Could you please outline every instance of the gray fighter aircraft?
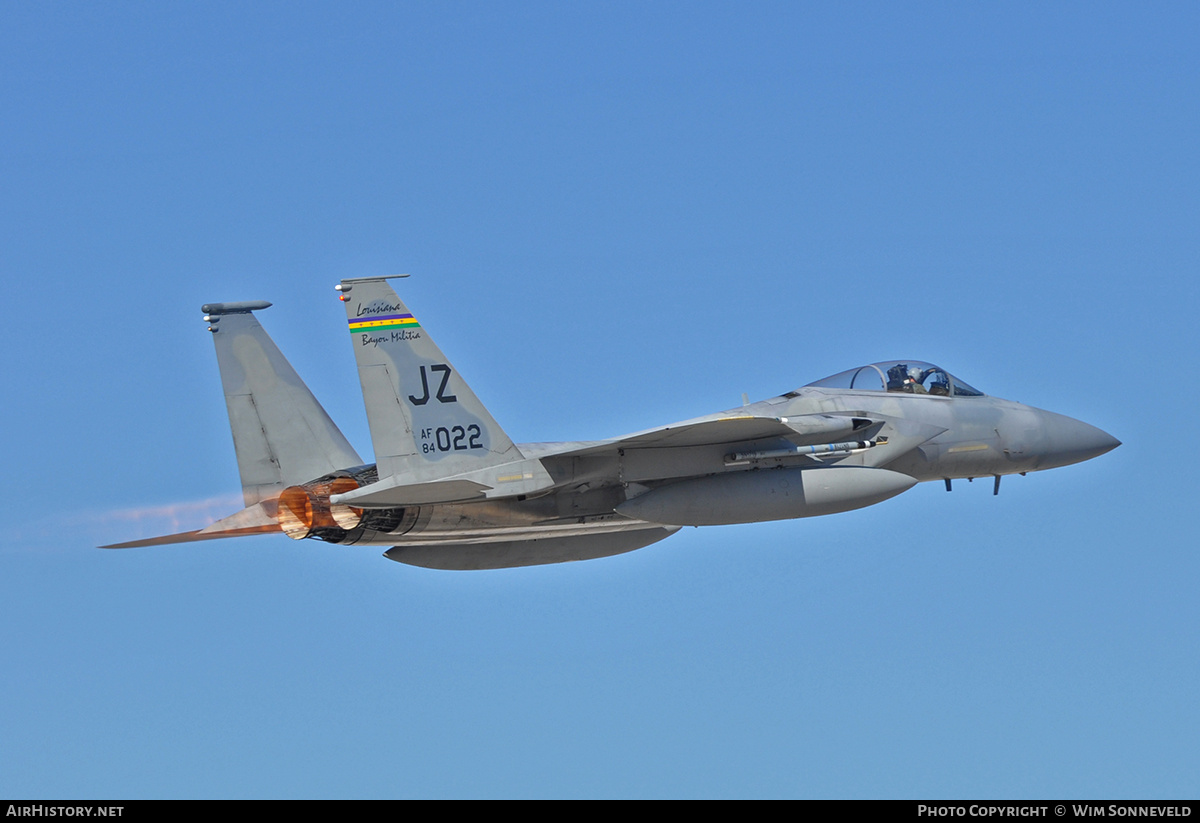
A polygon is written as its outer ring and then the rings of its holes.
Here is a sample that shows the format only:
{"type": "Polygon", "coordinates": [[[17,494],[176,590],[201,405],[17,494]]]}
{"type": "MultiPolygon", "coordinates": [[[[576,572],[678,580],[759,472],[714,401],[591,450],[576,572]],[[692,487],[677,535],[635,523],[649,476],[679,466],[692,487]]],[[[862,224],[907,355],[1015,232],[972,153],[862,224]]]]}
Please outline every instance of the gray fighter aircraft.
{"type": "Polygon", "coordinates": [[[1001,476],[1069,465],[1102,455],[1120,444],[1104,431],[1074,419],[987,395],[935,365],[912,360],[883,362],[852,369],[771,399],[606,441],[514,445],[387,281],[393,278],[357,278],[340,282],[375,454],[375,464],[365,464],[262,328],[253,312],[270,307],[268,302],[214,303],[202,307],[215,343],[246,508],[201,530],[104,547],[127,548],[276,532],[343,545],[389,546],[384,556],[403,563],[439,569],[489,569],[582,560],[632,551],[670,536],[683,526],[749,523],[838,513],[879,503],[924,481],[993,476],[997,493],[1001,476]]]}

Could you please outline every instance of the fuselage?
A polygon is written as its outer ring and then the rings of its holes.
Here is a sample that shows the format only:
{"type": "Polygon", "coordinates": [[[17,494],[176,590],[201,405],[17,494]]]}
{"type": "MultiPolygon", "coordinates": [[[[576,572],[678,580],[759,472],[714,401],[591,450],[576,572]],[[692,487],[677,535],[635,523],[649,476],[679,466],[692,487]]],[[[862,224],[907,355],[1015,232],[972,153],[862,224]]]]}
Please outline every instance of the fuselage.
{"type": "Polygon", "coordinates": [[[920,481],[1006,475],[1060,467],[1084,461],[1115,448],[1120,442],[1099,428],[1066,416],[1008,400],[987,396],[947,396],[813,388],[800,389],[786,406],[785,415],[823,412],[875,414],[945,430],[915,448],[880,465],[909,475],[920,481]]]}
{"type": "Polygon", "coordinates": [[[663,429],[685,431],[715,421],[770,417],[784,421],[817,415],[874,421],[859,434],[872,446],[818,457],[795,451],[787,438],[767,437],[741,441],[609,448],[609,444],[636,442],[636,435],[611,441],[526,444],[519,446],[525,456],[540,460],[556,481],[553,491],[527,498],[424,506],[407,516],[408,529],[363,536],[362,542],[402,546],[507,540],[638,529],[657,523],[668,525],[752,522],[816,515],[862,507],[902,492],[915,482],[1021,474],[1081,462],[1116,447],[1120,443],[1102,430],[1065,416],[976,392],[962,395],[808,386],[774,398],[668,426],[663,429]],[[639,500],[665,500],[667,515],[647,516],[665,508],[638,504],[639,500]],[[826,503],[818,505],[814,478],[824,481],[826,503]],[[731,460],[738,452],[769,455],[755,460],[731,460]],[[836,469],[858,468],[857,475],[836,469]]]}

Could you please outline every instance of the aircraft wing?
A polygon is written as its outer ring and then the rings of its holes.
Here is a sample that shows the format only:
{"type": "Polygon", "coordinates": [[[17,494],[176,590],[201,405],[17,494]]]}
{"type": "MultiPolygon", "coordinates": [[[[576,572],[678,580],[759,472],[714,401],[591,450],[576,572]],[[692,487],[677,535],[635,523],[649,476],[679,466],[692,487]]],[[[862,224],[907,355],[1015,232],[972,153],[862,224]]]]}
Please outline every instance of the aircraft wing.
{"type": "Polygon", "coordinates": [[[748,414],[724,414],[657,428],[594,444],[579,450],[580,454],[605,451],[614,447],[634,449],[649,448],[680,448],[731,444],[783,438],[797,445],[811,445],[831,442],[864,432],[879,421],[870,418],[825,414],[813,414],[788,417],[779,417],[748,414]]]}
{"type": "Polygon", "coordinates": [[[531,444],[521,446],[529,458],[537,458],[555,475],[583,476],[591,466],[591,482],[604,485],[617,475],[623,483],[640,483],[720,473],[735,464],[751,460],[801,458],[805,453],[838,455],[850,465],[882,467],[945,430],[938,427],[884,415],[858,416],[849,414],[819,413],[791,416],[772,416],[734,411],[653,429],[609,440],[564,444],[531,444]]]}

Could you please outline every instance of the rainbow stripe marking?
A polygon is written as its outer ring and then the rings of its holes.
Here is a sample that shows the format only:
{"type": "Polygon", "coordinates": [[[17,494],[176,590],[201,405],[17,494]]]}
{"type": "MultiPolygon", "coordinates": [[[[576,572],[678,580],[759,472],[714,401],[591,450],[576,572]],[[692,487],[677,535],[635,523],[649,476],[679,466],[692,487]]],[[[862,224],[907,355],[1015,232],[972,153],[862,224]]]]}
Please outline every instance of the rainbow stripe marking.
{"type": "Polygon", "coordinates": [[[366,319],[352,319],[348,321],[350,332],[378,330],[403,329],[412,329],[421,327],[418,321],[410,314],[394,314],[373,317],[366,319]]]}

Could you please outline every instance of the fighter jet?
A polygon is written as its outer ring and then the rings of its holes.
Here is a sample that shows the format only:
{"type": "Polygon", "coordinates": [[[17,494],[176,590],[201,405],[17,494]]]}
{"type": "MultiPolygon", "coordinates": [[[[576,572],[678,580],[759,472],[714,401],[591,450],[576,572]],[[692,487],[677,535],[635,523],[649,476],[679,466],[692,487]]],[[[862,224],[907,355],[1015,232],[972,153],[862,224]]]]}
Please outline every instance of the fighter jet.
{"type": "Polygon", "coordinates": [[[1120,442],[1098,428],[1059,414],[986,395],[938,366],[915,360],[897,360],[861,366],[766,400],[621,437],[583,442],[515,444],[493,418],[384,276],[342,280],[338,286],[358,370],[376,462],[364,462],[259,324],[255,313],[272,305],[263,301],[207,304],[201,308],[214,339],[246,508],[199,530],[109,546],[125,548],[280,532],[294,539],[314,539],[341,546],[386,546],[385,558],[434,569],[494,569],[599,558],[643,548],[687,526],[752,523],[839,513],[880,503],[922,482],[993,477],[996,493],[1002,476],[1071,465],[1111,451],[1120,442]]]}

